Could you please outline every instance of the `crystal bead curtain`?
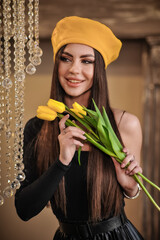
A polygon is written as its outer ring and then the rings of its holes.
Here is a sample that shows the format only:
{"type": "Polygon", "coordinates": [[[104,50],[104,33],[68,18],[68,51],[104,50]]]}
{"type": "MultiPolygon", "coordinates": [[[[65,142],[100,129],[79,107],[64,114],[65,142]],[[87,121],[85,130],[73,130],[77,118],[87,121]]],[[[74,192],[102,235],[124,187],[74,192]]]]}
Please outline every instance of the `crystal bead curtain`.
{"type": "Polygon", "coordinates": [[[24,90],[26,73],[30,75],[36,73],[36,67],[41,64],[42,49],[39,46],[39,0],[0,0],[0,206],[4,204],[5,199],[12,197],[15,192],[20,186],[20,182],[25,179],[23,160],[23,130],[24,108],[24,90]],[[26,60],[25,55],[27,50],[29,54],[29,65],[25,65],[26,60]],[[26,21],[26,13],[28,16],[28,24],[26,21]]]}

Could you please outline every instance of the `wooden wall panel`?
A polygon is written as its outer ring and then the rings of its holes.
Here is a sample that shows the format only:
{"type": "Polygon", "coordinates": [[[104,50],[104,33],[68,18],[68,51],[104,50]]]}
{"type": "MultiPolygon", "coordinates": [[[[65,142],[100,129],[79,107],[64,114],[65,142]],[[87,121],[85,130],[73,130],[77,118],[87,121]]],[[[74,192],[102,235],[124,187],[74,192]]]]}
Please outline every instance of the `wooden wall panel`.
{"type": "MultiPolygon", "coordinates": [[[[148,49],[145,49],[143,56],[143,60],[145,76],[145,81],[144,112],[144,117],[143,121],[144,125],[144,138],[143,153],[143,157],[144,167],[143,165],[144,174],[152,181],[159,185],[160,181],[160,37],[147,37],[148,49]]],[[[160,216],[159,212],[151,202],[144,195],[143,200],[143,221],[144,235],[145,239],[150,240],[158,240],[160,236],[160,216]]],[[[159,191],[147,184],[145,185],[157,203],[160,204],[160,196],[159,191]]]]}

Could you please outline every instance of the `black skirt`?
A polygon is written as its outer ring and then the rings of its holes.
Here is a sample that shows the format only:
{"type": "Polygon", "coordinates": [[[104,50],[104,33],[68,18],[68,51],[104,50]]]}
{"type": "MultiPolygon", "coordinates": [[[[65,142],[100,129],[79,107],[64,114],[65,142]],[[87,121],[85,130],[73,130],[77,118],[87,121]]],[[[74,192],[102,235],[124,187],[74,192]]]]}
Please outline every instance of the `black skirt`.
{"type": "MultiPolygon", "coordinates": [[[[131,222],[127,219],[123,225],[116,228],[111,231],[98,234],[95,235],[95,236],[88,238],[85,239],[88,240],[144,240],[144,239],[138,231],[131,222]]],[[[60,231],[60,229],[58,228],[53,239],[54,240],[78,240],[82,239],[82,238],[71,236],[73,235],[67,235],[60,231]]],[[[85,240],[84,237],[83,239],[85,240]]]]}

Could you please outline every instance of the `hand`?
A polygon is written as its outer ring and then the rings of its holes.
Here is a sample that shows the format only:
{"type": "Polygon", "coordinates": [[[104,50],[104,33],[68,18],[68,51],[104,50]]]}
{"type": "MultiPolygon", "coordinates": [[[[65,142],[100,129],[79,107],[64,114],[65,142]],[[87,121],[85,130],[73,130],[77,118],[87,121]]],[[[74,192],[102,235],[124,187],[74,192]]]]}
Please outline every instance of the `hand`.
{"type": "Polygon", "coordinates": [[[69,116],[68,114],[61,119],[59,123],[60,133],[58,137],[59,142],[60,146],[60,152],[59,159],[63,164],[68,165],[71,161],[74,155],[76,150],[76,146],[83,146],[83,143],[79,140],[85,140],[86,138],[84,135],[85,132],[78,128],[70,126],[66,128],[65,124],[66,120],[70,117],[69,116]]]}
{"type": "Polygon", "coordinates": [[[130,154],[128,149],[124,148],[123,150],[126,154],[126,156],[122,163],[120,165],[113,157],[112,159],[114,163],[116,171],[117,179],[120,184],[126,193],[126,194],[130,196],[134,196],[136,194],[137,190],[137,184],[133,177],[132,176],[137,173],[140,172],[142,173],[142,169],[139,165],[138,160],[137,162],[134,156],[135,155],[130,154]]]}

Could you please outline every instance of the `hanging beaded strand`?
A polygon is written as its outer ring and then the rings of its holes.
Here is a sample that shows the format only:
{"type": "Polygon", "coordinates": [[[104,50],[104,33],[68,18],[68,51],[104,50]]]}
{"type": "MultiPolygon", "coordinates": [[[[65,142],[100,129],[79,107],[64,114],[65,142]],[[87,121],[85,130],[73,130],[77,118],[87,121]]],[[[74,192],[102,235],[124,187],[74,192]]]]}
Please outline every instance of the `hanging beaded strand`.
{"type": "Polygon", "coordinates": [[[3,191],[3,193],[4,197],[8,198],[12,196],[13,195],[13,191],[10,185],[11,183],[11,166],[12,152],[11,143],[12,133],[11,128],[12,128],[11,124],[12,120],[11,99],[11,90],[13,83],[10,77],[11,77],[11,60],[10,53],[11,55],[10,45],[11,47],[10,40],[12,35],[12,31],[11,24],[12,26],[11,17],[11,0],[6,0],[4,1],[3,2],[3,16],[4,36],[4,71],[5,69],[4,79],[2,82],[2,86],[5,90],[5,134],[6,150],[5,155],[6,175],[7,186],[3,191]]]}
{"type": "Polygon", "coordinates": [[[14,17],[13,21],[14,29],[14,43],[15,67],[14,65],[15,73],[14,75],[15,79],[15,121],[14,142],[14,166],[15,172],[14,176],[15,178],[12,183],[11,186],[14,191],[20,187],[20,182],[24,180],[25,179],[25,175],[23,172],[24,166],[22,160],[23,162],[23,130],[24,108],[24,92],[25,70],[25,38],[26,40],[25,31],[25,1],[23,0],[18,0],[16,5],[16,0],[13,4],[14,17]]]}
{"type": "Polygon", "coordinates": [[[28,46],[30,64],[26,68],[25,63],[25,47],[27,40],[25,33],[25,0],[2,0],[3,5],[0,5],[0,206],[4,204],[4,199],[11,197],[20,186],[20,182],[25,179],[23,159],[23,140],[24,98],[25,72],[32,74],[36,72],[35,66],[38,66],[41,62],[42,51],[39,47],[39,0],[28,0],[28,15],[29,31],[27,48],[28,46]],[[14,43],[14,77],[14,81],[11,80],[11,52],[10,48],[12,43],[11,38],[13,37],[14,43]],[[1,163],[3,159],[3,166],[1,163]],[[2,188],[2,182],[4,186],[2,188]],[[13,118],[14,115],[14,122],[13,118]]]}
{"type": "Polygon", "coordinates": [[[35,0],[34,8],[35,18],[35,39],[34,50],[33,54],[32,63],[36,66],[37,66],[41,64],[41,57],[43,53],[41,48],[39,46],[39,0],[35,0]]]}
{"type": "Polygon", "coordinates": [[[32,62],[34,47],[33,32],[34,28],[33,26],[34,22],[33,15],[34,17],[33,6],[33,0],[29,0],[28,7],[28,25],[29,23],[28,32],[29,32],[28,39],[29,39],[27,45],[28,50],[29,54],[29,59],[30,63],[29,64],[26,68],[26,72],[31,75],[35,73],[36,72],[36,68],[32,62]]]}
{"type": "Polygon", "coordinates": [[[4,126],[4,88],[2,86],[2,82],[4,79],[4,71],[3,56],[2,39],[3,32],[2,29],[2,5],[0,5],[0,206],[3,205],[4,201],[4,199],[2,195],[2,177],[2,145],[2,141],[4,126]]]}
{"type": "Polygon", "coordinates": [[[41,48],[39,46],[39,0],[35,0],[34,6],[33,4],[33,0],[29,0],[28,7],[28,24],[29,22],[28,33],[29,31],[27,47],[29,52],[29,59],[30,63],[29,64],[26,68],[26,72],[31,75],[35,73],[36,71],[36,67],[34,66],[37,66],[41,64],[41,57],[43,53],[41,48]],[[35,35],[34,37],[34,33],[35,31],[35,35]],[[35,16],[34,18],[32,17],[35,16]],[[35,38],[35,42],[34,40],[35,38]]]}

